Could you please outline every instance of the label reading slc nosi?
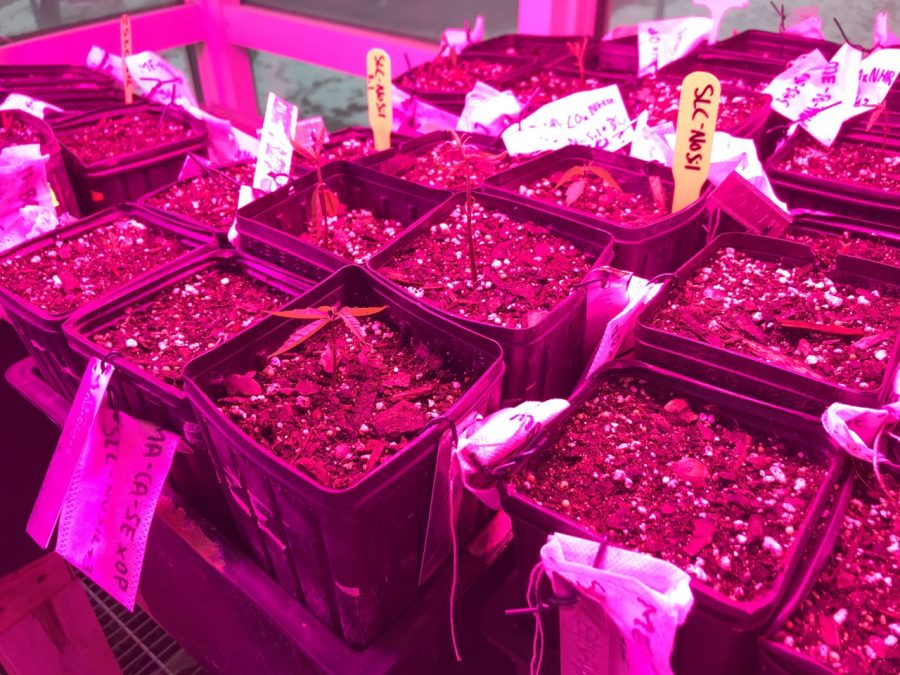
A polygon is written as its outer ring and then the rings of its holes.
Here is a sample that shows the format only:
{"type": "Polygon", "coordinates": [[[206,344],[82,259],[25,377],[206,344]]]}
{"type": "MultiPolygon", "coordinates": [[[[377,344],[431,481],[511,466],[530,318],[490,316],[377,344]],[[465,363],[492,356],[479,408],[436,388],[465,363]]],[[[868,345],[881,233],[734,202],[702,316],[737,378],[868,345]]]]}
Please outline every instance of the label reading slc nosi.
{"type": "Polygon", "coordinates": [[[373,132],[375,150],[385,150],[390,148],[390,140],[393,117],[391,95],[391,63],[389,55],[382,49],[375,49],[369,51],[366,58],[368,113],[369,122],[373,132]]]}
{"type": "Polygon", "coordinates": [[[121,53],[123,61],[123,68],[122,66],[124,80],[125,104],[130,106],[133,102],[134,82],[129,69],[126,63],[128,58],[132,53],[132,30],[129,14],[122,14],[120,21],[120,31],[121,53]]]}
{"type": "Polygon", "coordinates": [[[711,203],[742,224],[752,233],[779,237],[792,222],[792,217],[736,171],[734,171],[708,195],[711,203]]]}
{"type": "Polygon", "coordinates": [[[720,81],[713,74],[703,71],[696,71],[683,78],[676,127],[676,138],[672,168],[675,180],[675,189],[672,212],[677,212],[695,201],[709,175],[713,141],[716,127],[721,89],[720,81]]]}

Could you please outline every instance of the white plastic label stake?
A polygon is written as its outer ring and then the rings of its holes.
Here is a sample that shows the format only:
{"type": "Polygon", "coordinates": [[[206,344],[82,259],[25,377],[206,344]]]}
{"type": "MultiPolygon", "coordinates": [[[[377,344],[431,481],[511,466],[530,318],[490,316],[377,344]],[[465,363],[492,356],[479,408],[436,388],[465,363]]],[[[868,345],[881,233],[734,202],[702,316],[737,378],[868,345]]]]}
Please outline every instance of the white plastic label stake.
{"type": "Polygon", "coordinates": [[[89,437],[113,371],[113,364],[102,362],[96,358],[91,358],[75,395],[71,409],[66,421],[26,527],[28,533],[43,549],[48,546],[65,498],[73,479],[78,465],[87,448],[89,437]]]}
{"type": "Polygon", "coordinates": [[[614,152],[632,141],[633,129],[617,85],[611,85],[598,89],[579,92],[545,105],[519,123],[511,126],[501,135],[509,155],[515,155],[555,149],[569,145],[581,145],[614,152]]]}
{"type": "Polygon", "coordinates": [[[710,35],[709,44],[715,43],[718,39],[722,21],[726,13],[732,9],[747,7],[749,0],[693,0],[694,6],[703,6],[708,8],[711,14],[713,25],[710,35]]]}
{"type": "Polygon", "coordinates": [[[287,183],[290,178],[293,149],[291,142],[299,114],[299,108],[270,92],[268,98],[253,183],[253,187],[268,193],[287,183]]]}
{"type": "Polygon", "coordinates": [[[133,611],[152,518],[180,437],[156,426],[102,406],[62,506],[56,551],[94,581],[128,609],[133,611]]]}
{"type": "Polygon", "coordinates": [[[685,17],[640,23],[637,28],[638,44],[638,76],[650,75],[669,64],[687,55],[708,39],[713,26],[712,20],[704,17],[685,17]]]}

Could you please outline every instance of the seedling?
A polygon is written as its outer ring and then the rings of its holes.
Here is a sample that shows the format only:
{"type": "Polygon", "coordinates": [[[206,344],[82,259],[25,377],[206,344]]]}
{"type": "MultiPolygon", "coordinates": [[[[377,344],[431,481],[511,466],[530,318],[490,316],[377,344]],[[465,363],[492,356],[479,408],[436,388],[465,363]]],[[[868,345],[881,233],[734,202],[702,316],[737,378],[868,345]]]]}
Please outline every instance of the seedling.
{"type": "Polygon", "coordinates": [[[786,21],[787,17],[784,5],[777,5],[774,1],[770,0],[770,4],[775,12],[779,19],[779,33],[785,33],[786,29],[786,21]]]}
{"type": "MultiPolygon", "coordinates": [[[[887,97],[883,101],[872,109],[869,119],[866,125],[866,132],[870,131],[887,110],[887,97]]],[[[886,151],[888,136],[888,125],[886,119],[882,121],[883,140],[882,147],[882,152],[886,151]]]]}
{"type": "MultiPolygon", "coordinates": [[[[273,312],[275,316],[311,321],[313,322],[303,325],[290,336],[269,358],[279,356],[296,348],[321,330],[338,322],[342,322],[350,334],[362,345],[366,344],[365,333],[358,319],[374,315],[386,310],[388,306],[374,307],[341,307],[324,305],[314,308],[273,312]]],[[[325,369],[336,377],[339,355],[336,330],[332,330],[330,338],[330,354],[323,352],[320,361],[325,369]]]]}
{"type": "Polygon", "coordinates": [[[586,78],[585,58],[588,44],[588,37],[584,36],[581,42],[567,42],[566,45],[569,51],[575,58],[579,72],[580,84],[584,85],[586,78]]]}
{"type": "Polygon", "coordinates": [[[592,178],[597,178],[614,190],[621,193],[623,191],[611,174],[605,168],[592,164],[572,166],[561,176],[554,187],[554,191],[566,185],[566,205],[571,206],[581,197],[592,178]]]}
{"type": "Polygon", "coordinates": [[[346,208],[341,202],[338,196],[327,186],[322,173],[322,155],[325,139],[325,128],[320,127],[317,135],[309,145],[295,138],[291,139],[292,146],[299,155],[314,165],[317,177],[317,182],[312,191],[310,203],[310,233],[315,241],[326,245],[328,241],[328,218],[337,216],[344,212],[346,208]]]}

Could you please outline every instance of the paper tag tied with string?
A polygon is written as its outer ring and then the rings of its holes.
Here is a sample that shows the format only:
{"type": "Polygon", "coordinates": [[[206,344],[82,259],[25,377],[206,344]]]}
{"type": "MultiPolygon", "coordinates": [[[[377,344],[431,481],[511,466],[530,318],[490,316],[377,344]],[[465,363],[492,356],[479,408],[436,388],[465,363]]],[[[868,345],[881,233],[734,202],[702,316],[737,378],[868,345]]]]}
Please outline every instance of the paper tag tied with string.
{"type": "Polygon", "coordinates": [[[559,607],[561,674],[578,675],[589,672],[623,675],[630,673],[649,673],[667,675],[672,672],[670,663],[677,630],[686,620],[694,603],[689,575],[674,565],[648,555],[554,532],[541,550],[541,563],[557,597],[568,599],[559,607]]]}
{"type": "Polygon", "coordinates": [[[570,145],[581,145],[613,152],[631,143],[633,128],[617,85],[610,85],[602,88],[575,93],[547,104],[518,123],[507,128],[501,136],[510,155],[526,154],[556,149],[570,145]]]}
{"type": "Polygon", "coordinates": [[[268,193],[287,183],[290,179],[293,151],[291,142],[300,112],[296,106],[270,92],[268,97],[253,183],[253,187],[268,193]]]}
{"type": "Polygon", "coordinates": [[[150,526],[180,437],[155,425],[109,409],[104,404],[100,410],[61,510],[56,551],[94,581],[129,610],[134,609],[150,526]]]}
{"type": "Polygon", "coordinates": [[[705,17],[684,17],[639,23],[637,28],[638,46],[638,76],[642,77],[653,74],[668,65],[688,55],[708,39],[713,28],[713,21],[705,17]]]}
{"type": "Polygon", "coordinates": [[[48,547],[65,499],[83,455],[87,449],[91,433],[94,426],[110,379],[114,369],[111,363],[91,357],[82,377],[56,447],[26,526],[27,533],[43,548],[48,547]]]}

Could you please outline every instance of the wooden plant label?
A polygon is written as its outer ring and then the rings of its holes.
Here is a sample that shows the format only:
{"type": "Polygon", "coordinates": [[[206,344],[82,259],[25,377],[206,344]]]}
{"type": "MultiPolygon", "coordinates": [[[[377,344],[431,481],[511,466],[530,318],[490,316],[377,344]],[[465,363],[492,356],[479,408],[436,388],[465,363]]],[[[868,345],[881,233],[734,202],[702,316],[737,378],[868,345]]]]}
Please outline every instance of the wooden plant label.
{"type": "Polygon", "coordinates": [[[675,180],[675,191],[672,208],[673,213],[680,211],[699,197],[702,187],[709,175],[713,142],[716,127],[721,89],[720,81],[709,72],[696,71],[686,76],[682,84],[676,127],[676,139],[673,160],[673,172],[675,180]]]}
{"type": "Polygon", "coordinates": [[[123,84],[125,95],[125,104],[129,105],[133,103],[134,82],[127,64],[127,58],[132,55],[132,32],[129,14],[122,14],[120,21],[120,28],[121,48],[123,79],[123,84]]]}
{"type": "Polygon", "coordinates": [[[375,150],[385,150],[390,148],[390,143],[393,115],[391,97],[391,64],[389,55],[383,50],[375,48],[368,52],[366,61],[369,123],[373,131],[375,150]]]}

